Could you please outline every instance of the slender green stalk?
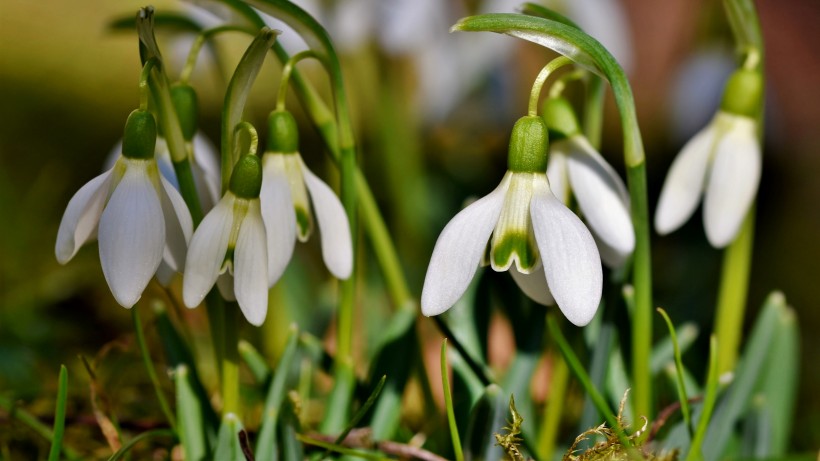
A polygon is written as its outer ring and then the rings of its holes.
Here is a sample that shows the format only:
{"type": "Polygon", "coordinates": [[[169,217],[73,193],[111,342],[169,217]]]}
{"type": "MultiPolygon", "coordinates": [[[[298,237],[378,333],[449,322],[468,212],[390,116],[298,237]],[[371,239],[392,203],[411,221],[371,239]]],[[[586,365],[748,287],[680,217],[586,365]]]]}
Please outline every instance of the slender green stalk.
{"type": "Polygon", "coordinates": [[[617,434],[619,440],[624,447],[631,447],[632,443],[624,432],[617,418],[601,393],[595,388],[580,361],[564,337],[553,314],[548,314],[547,319],[548,327],[554,341],[555,341],[564,357],[568,366],[578,380],[584,390],[591,398],[599,412],[603,415],[613,431],[617,434]]]}
{"type": "Polygon", "coordinates": [[[248,28],[231,25],[225,25],[204,30],[200,32],[191,47],[184,67],[180,74],[179,81],[184,84],[188,83],[195,67],[200,51],[205,42],[217,35],[226,32],[243,32],[253,34],[255,33],[248,28]]]}
{"type": "Polygon", "coordinates": [[[362,459],[378,461],[388,461],[391,459],[383,455],[375,453],[370,453],[346,447],[305,436],[297,433],[296,438],[301,442],[305,444],[314,446],[334,452],[357,459],[362,459]]]}
{"type": "Polygon", "coordinates": [[[161,409],[173,431],[176,433],[176,420],[165,397],[151,359],[150,353],[147,347],[142,326],[136,308],[132,308],[131,311],[134,324],[136,339],[150,380],[157,396],[161,409]]]}
{"type": "Polygon", "coordinates": [[[733,370],[737,361],[746,306],[753,248],[754,221],[755,209],[751,208],[736,238],[724,252],[723,265],[716,309],[715,332],[721,344],[718,359],[718,368],[720,373],[733,370]]]}
{"type": "Polygon", "coordinates": [[[666,322],[669,331],[674,353],[675,364],[676,368],[677,386],[678,395],[681,406],[681,411],[686,425],[689,432],[690,438],[694,435],[694,430],[692,424],[687,392],[684,380],[684,370],[682,362],[681,355],[676,332],[671,320],[666,312],[661,308],[657,308],[657,310],[666,322]]]}
{"type": "Polygon", "coordinates": [[[158,63],[157,58],[151,58],[145,63],[141,72],[139,81],[140,101],[140,111],[147,111],[149,105],[150,93],[148,83],[148,79],[151,72],[158,63]]]}
{"type": "Polygon", "coordinates": [[[447,349],[447,339],[445,338],[442,343],[440,357],[443,392],[444,396],[451,439],[456,461],[464,461],[464,457],[460,441],[452,400],[448,375],[449,371],[447,365],[446,355],[447,349]]]}
{"type": "MultiPolygon", "coordinates": [[[[17,406],[13,400],[3,395],[0,395],[0,408],[3,408],[8,414],[8,419],[18,421],[28,427],[39,435],[53,444],[55,435],[52,429],[45,425],[36,417],[23,408],[17,406]]],[[[79,454],[61,443],[61,449],[66,458],[70,460],[77,460],[81,459],[79,454]]]]}
{"type": "Polygon", "coordinates": [[[611,54],[598,42],[575,27],[548,19],[517,14],[496,13],[463,18],[450,29],[454,31],[487,31],[506,34],[542,45],[570,58],[578,64],[606,78],[611,86],[620,115],[623,135],[624,156],[627,172],[633,223],[636,237],[636,246],[633,256],[633,283],[635,290],[635,311],[633,317],[633,403],[636,415],[652,417],[652,400],[651,377],[649,373],[649,360],[652,341],[652,296],[650,244],[644,151],[631,88],[623,70],[611,54]]]}
{"type": "Polygon", "coordinates": [[[292,74],[296,64],[300,61],[307,58],[318,58],[317,54],[311,50],[307,50],[296,54],[289,59],[288,59],[283,68],[282,75],[276,101],[276,110],[280,111],[285,109],[287,89],[289,85],[291,74],[292,74]]]}
{"type": "Polygon", "coordinates": [[[708,375],[704,398],[703,407],[696,431],[687,455],[686,461],[695,461],[702,460],[701,446],[706,435],[707,430],[715,404],[717,396],[717,391],[720,375],[718,365],[718,341],[714,334],[710,338],[710,355],[708,375]]]}
{"type": "Polygon", "coordinates": [[[222,362],[222,368],[223,378],[222,382],[223,416],[232,413],[238,416],[240,415],[240,398],[239,365],[240,357],[238,346],[239,339],[238,330],[239,314],[240,310],[237,302],[227,302],[225,308],[223,333],[224,331],[224,354],[222,362]]]}
{"type": "Polygon", "coordinates": [[[542,69],[537,76],[531,89],[528,107],[528,116],[536,116],[542,88],[545,82],[553,72],[565,65],[571,64],[572,60],[566,57],[562,56],[552,60],[545,66],[542,69]]]}
{"type": "Polygon", "coordinates": [[[62,448],[62,444],[65,427],[66,404],[67,396],[68,379],[66,365],[61,365],[58,384],[58,391],[54,421],[52,444],[50,449],[48,461],[59,461],[59,456],[62,448]]]}
{"type": "Polygon", "coordinates": [[[539,458],[543,460],[547,460],[552,459],[556,444],[561,419],[565,405],[565,398],[569,380],[569,369],[562,355],[556,353],[552,362],[551,377],[549,384],[549,398],[542,423],[539,429],[537,446],[539,458]]]}

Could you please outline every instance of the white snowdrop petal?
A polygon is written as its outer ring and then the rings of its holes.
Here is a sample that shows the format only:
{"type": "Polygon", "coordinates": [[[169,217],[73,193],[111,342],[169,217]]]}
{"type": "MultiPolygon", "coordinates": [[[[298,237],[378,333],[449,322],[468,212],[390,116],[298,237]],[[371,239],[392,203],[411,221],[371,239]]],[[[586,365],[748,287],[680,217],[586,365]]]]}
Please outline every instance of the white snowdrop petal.
{"type": "Polygon", "coordinates": [[[94,178],[78,190],[70,200],[63,215],[58,231],[55,248],[56,258],[60,264],[65,264],[73,257],[82,245],[95,236],[101,213],[102,214],[111,184],[113,170],[109,170],[94,178]]]}
{"type": "Polygon", "coordinates": [[[273,286],[283,274],[292,256],[296,240],[296,219],[287,178],[281,165],[282,155],[264,155],[263,160],[263,180],[260,196],[262,217],[266,227],[268,258],[268,285],[273,286]]]}
{"type": "Polygon", "coordinates": [[[664,183],[656,209],[655,222],[656,231],[660,234],[665,235],[677,229],[690,218],[697,206],[704,187],[711,152],[717,132],[714,121],[692,138],[683,148],[673,162],[664,183]]]}
{"type": "Polygon", "coordinates": [[[158,282],[164,287],[169,287],[174,277],[177,273],[177,271],[168,266],[168,265],[165,261],[161,261],[157,269],[155,276],[158,282]]]}
{"type": "Polygon", "coordinates": [[[255,326],[260,326],[265,320],[268,304],[268,278],[267,273],[268,261],[265,226],[260,213],[259,200],[251,200],[248,211],[244,218],[240,227],[234,254],[234,290],[237,301],[246,319],[255,326]]]}
{"type": "Polygon", "coordinates": [[[152,162],[140,160],[126,160],[127,164],[123,178],[116,187],[100,218],[98,237],[101,264],[104,276],[117,302],[126,308],[130,308],[138,301],[147,285],[156,272],[161,261],[165,244],[165,228],[161,204],[156,190],[149,177],[147,169],[153,167],[152,162]]]}
{"type": "Polygon", "coordinates": [[[549,157],[546,173],[549,183],[550,189],[558,200],[565,204],[569,203],[570,189],[569,179],[567,169],[567,157],[566,144],[559,141],[550,144],[549,157]]]}
{"type": "Polygon", "coordinates": [[[232,193],[228,192],[220,201],[205,217],[192,236],[187,254],[183,282],[183,300],[185,305],[190,308],[198,306],[216,281],[221,272],[227,251],[233,222],[233,209],[236,198],[232,193]]]}
{"type": "Polygon", "coordinates": [[[602,270],[599,253],[592,236],[580,219],[555,198],[545,181],[536,183],[531,208],[533,228],[540,253],[548,286],[558,306],[570,322],[578,326],[583,326],[591,321],[600,303],[602,288],[602,270]]]}
{"type": "Polygon", "coordinates": [[[182,197],[169,181],[161,176],[160,195],[165,227],[165,247],[163,257],[164,262],[174,271],[182,272],[186,258],[188,243],[193,232],[193,225],[190,213],[182,197]]]}
{"type": "Polygon", "coordinates": [[[542,305],[554,305],[555,301],[550,292],[547,283],[546,277],[542,266],[535,270],[529,274],[522,274],[514,264],[509,271],[513,279],[520,289],[532,300],[542,305]]]}
{"type": "Polygon", "coordinates": [[[750,119],[738,117],[731,129],[721,138],[716,147],[716,153],[712,164],[704,201],[704,222],[707,238],[714,247],[721,248],[733,241],[756,196],[761,174],[761,149],[756,137],[755,123],[750,119]]]}
{"type": "Polygon", "coordinates": [[[352,243],[348,218],[341,202],[329,186],[311,172],[303,163],[302,169],[306,186],[310,194],[320,233],[322,252],[325,263],[332,274],[339,279],[346,279],[351,275],[353,263],[352,243]]]}
{"type": "Polygon", "coordinates": [[[573,192],[586,220],[596,237],[622,258],[626,258],[634,250],[635,236],[629,209],[628,195],[621,179],[614,170],[595,150],[583,136],[576,136],[566,141],[571,143],[571,153],[568,160],[568,170],[573,192]]]}
{"type": "Polygon", "coordinates": [[[489,194],[476,201],[460,212],[447,224],[437,239],[426,275],[421,300],[422,313],[427,316],[439,315],[456,303],[466,290],[475,273],[500,214],[506,193],[510,183],[510,173],[508,173],[497,188],[489,194]]]}

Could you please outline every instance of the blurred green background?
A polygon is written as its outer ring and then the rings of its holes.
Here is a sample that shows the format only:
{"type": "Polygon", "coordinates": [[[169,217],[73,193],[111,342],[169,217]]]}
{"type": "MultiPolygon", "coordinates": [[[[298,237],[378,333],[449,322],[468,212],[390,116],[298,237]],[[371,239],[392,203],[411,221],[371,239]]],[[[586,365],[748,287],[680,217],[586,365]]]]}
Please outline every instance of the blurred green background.
{"type": "MultiPolygon", "coordinates": [[[[57,228],[67,202],[77,189],[100,172],[103,160],[120,137],[127,114],[137,106],[139,62],[136,33],[110,31],[111,19],[133,14],[144,2],[92,0],[83,2],[0,0],[0,285],[0,392],[28,402],[37,414],[47,417],[52,408],[59,363],[67,363],[73,378],[74,416],[88,415],[87,382],[77,354],[94,357],[104,345],[128,336],[131,326],[130,313],[115,304],[102,277],[95,244],[87,246],[66,266],[57,265],[53,251],[57,228]]],[[[373,36],[343,48],[346,79],[355,112],[362,161],[394,235],[416,295],[437,234],[467,197],[485,195],[499,182],[505,168],[506,145],[512,124],[524,111],[530,83],[548,57],[539,48],[490,34],[484,38],[506,44],[497,59],[476,75],[464,75],[458,98],[445,108],[425,106],[425,79],[417,72],[420,61],[408,52],[387,52],[373,36]]],[[[766,43],[767,103],[764,169],[759,198],[747,328],[770,290],[782,290],[800,318],[802,362],[794,441],[795,450],[808,450],[820,446],[820,366],[820,337],[813,333],[820,325],[820,137],[820,56],[815,49],[820,40],[820,1],[785,0],[758,3],[766,43]]],[[[731,47],[719,2],[676,0],[660,2],[622,1],[630,29],[632,52],[631,78],[648,159],[651,210],[670,163],[686,139],[706,123],[717,102],[721,80],[731,65],[731,47]],[[705,99],[707,110],[697,110],[697,98],[705,99]]],[[[656,304],[665,307],[676,321],[695,320],[704,332],[710,330],[722,254],[707,245],[699,213],[680,231],[653,241],[656,304]]],[[[204,58],[193,81],[202,101],[201,127],[213,140],[218,138],[220,103],[227,73],[212,68],[204,58]]],[[[273,105],[279,66],[267,63],[246,116],[259,127],[273,105]]],[[[622,172],[617,115],[609,103],[602,152],[622,172]]],[[[309,126],[302,126],[303,153],[312,169],[333,175],[309,126]]],[[[226,69],[234,66],[248,40],[234,35],[218,42],[226,69]]],[[[477,10],[476,2],[454,2],[448,11],[456,16],[429,20],[446,28],[462,14],[477,10]]],[[[287,272],[290,279],[324,280],[327,276],[309,262],[287,272]]],[[[703,341],[689,353],[704,361],[708,344],[703,341]]],[[[178,2],[154,2],[158,11],[180,9],[178,2]]],[[[124,365],[110,386],[127,381],[130,372],[124,365]]],[[[301,250],[310,261],[319,259],[316,244],[301,250]]],[[[121,399],[137,406],[141,398],[136,394],[121,399]]],[[[358,316],[368,316],[369,303],[363,303],[358,316]]],[[[160,35],[160,44],[170,43],[173,37],[160,35]]],[[[382,294],[364,294],[369,299],[384,299],[382,294]]],[[[441,41],[451,37],[439,29],[441,41]]],[[[0,414],[0,432],[7,423],[0,414]]],[[[320,87],[326,82],[314,73],[320,87]]]]}

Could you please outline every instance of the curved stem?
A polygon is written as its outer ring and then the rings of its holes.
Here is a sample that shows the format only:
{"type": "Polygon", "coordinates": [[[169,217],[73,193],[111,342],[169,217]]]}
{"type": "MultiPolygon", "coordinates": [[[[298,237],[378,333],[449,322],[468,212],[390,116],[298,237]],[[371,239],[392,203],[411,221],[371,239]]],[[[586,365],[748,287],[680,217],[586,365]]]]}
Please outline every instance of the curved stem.
{"type": "Polygon", "coordinates": [[[192,45],[183,68],[180,75],[179,81],[184,84],[188,83],[195,67],[198,57],[202,47],[206,41],[221,33],[228,32],[245,32],[253,35],[254,32],[244,27],[230,25],[226,25],[203,30],[197,37],[192,45]]]}
{"type": "Polygon", "coordinates": [[[238,158],[244,154],[255,155],[257,154],[259,138],[258,133],[254,126],[250,123],[246,121],[242,121],[236,125],[233,131],[233,136],[235,141],[234,152],[234,157],[238,158]],[[248,137],[240,137],[243,133],[248,137]]]}
{"type": "Polygon", "coordinates": [[[141,72],[139,81],[140,103],[140,111],[147,111],[150,97],[150,94],[148,82],[151,71],[159,64],[157,58],[151,58],[145,63],[141,72]]]}
{"type": "Polygon", "coordinates": [[[572,63],[572,60],[564,56],[562,56],[552,60],[540,71],[535,80],[532,87],[529,100],[528,111],[528,116],[537,116],[538,103],[543,85],[551,73],[563,66],[572,63]]]}
{"type": "Polygon", "coordinates": [[[285,64],[283,68],[282,75],[278,92],[276,106],[276,111],[281,111],[285,109],[286,95],[289,81],[296,64],[300,61],[307,58],[314,58],[319,59],[318,55],[312,50],[305,50],[291,57],[285,64]]]}

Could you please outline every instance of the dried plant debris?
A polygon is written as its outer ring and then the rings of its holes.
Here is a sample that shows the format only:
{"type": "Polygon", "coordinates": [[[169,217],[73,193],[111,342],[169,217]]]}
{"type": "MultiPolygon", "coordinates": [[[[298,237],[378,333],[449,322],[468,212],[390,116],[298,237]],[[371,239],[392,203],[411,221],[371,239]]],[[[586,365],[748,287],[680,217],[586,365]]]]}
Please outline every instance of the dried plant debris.
{"type": "Polygon", "coordinates": [[[514,396],[511,395],[509,407],[513,419],[508,423],[510,424],[502,429],[507,434],[494,434],[498,445],[504,449],[510,459],[514,461],[525,461],[526,459],[521,452],[519,446],[523,441],[520,436],[523,419],[515,407],[514,396]]]}
{"type": "Polygon", "coordinates": [[[617,418],[618,429],[607,427],[605,423],[588,430],[578,436],[562,459],[566,461],[619,461],[624,460],[677,461],[679,454],[677,450],[659,453],[654,453],[645,445],[641,438],[648,425],[647,417],[641,416],[643,423],[641,428],[630,435],[626,429],[630,426],[623,417],[624,408],[629,390],[627,390],[620,403],[617,418]],[[582,451],[578,448],[581,443],[595,436],[603,437],[589,449],[582,451]],[[618,430],[627,435],[627,439],[634,445],[631,447],[625,447],[617,435],[618,430]]]}

